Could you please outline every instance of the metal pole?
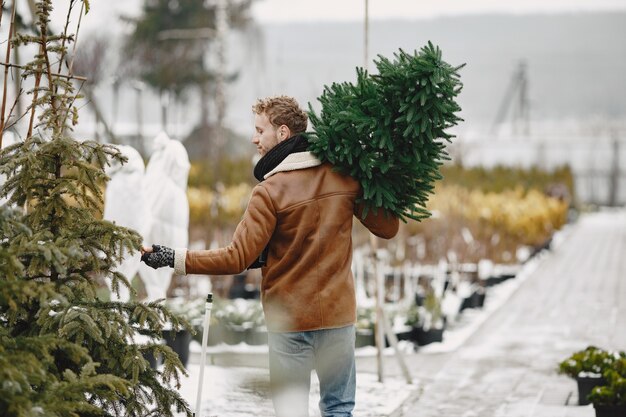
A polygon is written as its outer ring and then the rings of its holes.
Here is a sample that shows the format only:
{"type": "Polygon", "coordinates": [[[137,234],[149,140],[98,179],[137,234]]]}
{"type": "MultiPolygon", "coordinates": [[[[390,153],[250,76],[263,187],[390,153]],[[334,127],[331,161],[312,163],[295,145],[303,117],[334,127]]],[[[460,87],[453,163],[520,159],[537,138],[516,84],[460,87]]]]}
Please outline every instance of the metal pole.
{"type": "Polygon", "coordinates": [[[364,35],[364,69],[368,71],[368,65],[369,57],[368,59],[369,39],[369,0],[365,0],[365,12],[364,35]]]}
{"type": "Polygon", "coordinates": [[[201,417],[202,389],[203,388],[204,372],[206,357],[206,352],[208,341],[208,335],[209,331],[210,319],[212,307],[212,293],[208,293],[205,305],[205,314],[203,328],[202,345],[199,378],[197,396],[196,406],[194,416],[197,417],[201,417]]]}
{"type": "Polygon", "coordinates": [[[613,153],[611,169],[609,176],[609,200],[608,202],[609,206],[614,207],[618,205],[618,201],[617,196],[619,192],[619,186],[620,168],[619,159],[620,145],[617,134],[616,128],[612,133],[612,155],[613,153]]]}
{"type": "Polygon", "coordinates": [[[215,162],[218,162],[225,142],[223,125],[225,116],[226,104],[225,79],[226,75],[226,37],[228,33],[228,20],[226,0],[218,0],[216,10],[217,55],[218,67],[216,75],[216,104],[217,118],[215,143],[216,147],[214,153],[217,157],[215,162]]]}

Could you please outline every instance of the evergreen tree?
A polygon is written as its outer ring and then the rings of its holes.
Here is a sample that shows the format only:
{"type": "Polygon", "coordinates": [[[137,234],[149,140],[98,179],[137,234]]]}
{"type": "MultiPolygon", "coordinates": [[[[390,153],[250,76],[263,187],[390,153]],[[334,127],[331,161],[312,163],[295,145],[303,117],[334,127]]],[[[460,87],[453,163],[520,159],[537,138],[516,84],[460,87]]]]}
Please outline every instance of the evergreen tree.
{"type": "MultiPolygon", "coordinates": [[[[198,88],[203,95],[200,105],[206,107],[210,98],[209,86],[215,79],[215,72],[206,65],[206,53],[212,46],[217,37],[216,26],[217,1],[181,0],[144,0],[142,12],[138,18],[127,18],[133,25],[133,30],[126,40],[124,50],[126,59],[123,65],[133,74],[160,93],[169,92],[178,99],[182,99],[189,88],[198,88]]],[[[249,10],[254,0],[228,0],[226,10],[229,26],[236,29],[244,29],[251,21],[249,10]]],[[[202,119],[201,123],[205,124],[209,121],[202,119]]],[[[208,114],[208,110],[204,109],[203,114],[208,114]]]]}
{"type": "Polygon", "coordinates": [[[400,50],[393,61],[381,56],[375,63],[379,74],[370,74],[357,67],[357,83],[335,83],[325,89],[319,100],[322,106],[320,115],[316,114],[311,105],[309,114],[315,133],[310,136],[311,151],[324,161],[329,161],[342,171],[351,175],[361,183],[363,190],[362,200],[366,202],[368,209],[384,208],[404,220],[408,217],[419,221],[431,215],[425,207],[429,196],[434,191],[434,182],[441,178],[439,168],[444,160],[449,159],[445,149],[445,143],[455,137],[445,131],[462,120],[455,114],[461,110],[455,100],[462,87],[458,73],[460,67],[453,67],[442,60],[441,50],[430,43],[412,55],[400,50]]]}
{"type": "MultiPolygon", "coordinates": [[[[75,36],[69,33],[51,34],[47,25],[52,7],[52,0],[37,1],[37,34],[16,34],[12,47],[34,45],[39,51],[32,62],[25,64],[22,77],[34,80],[30,110],[31,124],[23,141],[0,150],[0,173],[8,177],[0,192],[0,196],[9,198],[7,205],[0,208],[0,393],[0,416],[171,416],[174,408],[191,416],[189,407],[176,390],[183,368],[175,352],[160,343],[162,327],[167,320],[177,329],[184,325],[160,303],[112,302],[99,299],[97,278],[105,275],[113,277],[114,286],[129,285],[127,278],[114,271],[124,251],[137,251],[142,240],[137,233],[101,219],[103,188],[107,179],[103,169],[114,160],[123,161],[121,153],[114,147],[87,140],[81,141],[72,138],[72,128],[77,122],[76,101],[79,97],[72,83],[72,74],[60,64],[75,36]],[[164,366],[158,370],[152,369],[143,355],[149,354],[163,356],[164,366]],[[148,338],[149,343],[138,343],[138,335],[148,338]]],[[[80,2],[70,0],[70,8],[80,2]]]]}

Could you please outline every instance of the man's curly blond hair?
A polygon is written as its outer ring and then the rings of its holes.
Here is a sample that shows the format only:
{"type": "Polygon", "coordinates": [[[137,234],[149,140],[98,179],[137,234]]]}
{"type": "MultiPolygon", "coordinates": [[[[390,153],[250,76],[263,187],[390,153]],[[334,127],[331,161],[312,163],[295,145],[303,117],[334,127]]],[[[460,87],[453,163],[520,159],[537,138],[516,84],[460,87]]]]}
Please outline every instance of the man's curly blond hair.
{"type": "Polygon", "coordinates": [[[258,99],[252,107],[253,112],[258,115],[265,113],[273,126],[278,127],[285,124],[290,130],[293,135],[305,132],[307,128],[308,118],[306,112],[301,109],[297,101],[292,97],[282,95],[262,99],[258,99]]]}

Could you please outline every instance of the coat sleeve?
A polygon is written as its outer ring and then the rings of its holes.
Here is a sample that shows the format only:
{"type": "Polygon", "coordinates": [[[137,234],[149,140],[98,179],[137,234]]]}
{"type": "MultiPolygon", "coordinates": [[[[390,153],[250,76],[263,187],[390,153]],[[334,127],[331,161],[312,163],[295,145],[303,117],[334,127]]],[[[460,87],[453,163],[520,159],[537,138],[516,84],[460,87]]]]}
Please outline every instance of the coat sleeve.
{"type": "Polygon", "coordinates": [[[223,248],[212,250],[192,250],[186,252],[183,274],[198,274],[219,275],[236,274],[245,270],[259,255],[268,243],[274,231],[276,224],[276,212],[268,192],[262,185],[257,185],[254,189],[243,218],[236,229],[230,244],[223,248]]]}
{"type": "Polygon", "coordinates": [[[354,214],[369,231],[380,238],[389,239],[393,238],[397,233],[399,229],[399,219],[390,213],[382,209],[378,209],[375,213],[371,210],[368,211],[367,216],[363,220],[362,215],[365,207],[363,203],[355,205],[354,214]]]}

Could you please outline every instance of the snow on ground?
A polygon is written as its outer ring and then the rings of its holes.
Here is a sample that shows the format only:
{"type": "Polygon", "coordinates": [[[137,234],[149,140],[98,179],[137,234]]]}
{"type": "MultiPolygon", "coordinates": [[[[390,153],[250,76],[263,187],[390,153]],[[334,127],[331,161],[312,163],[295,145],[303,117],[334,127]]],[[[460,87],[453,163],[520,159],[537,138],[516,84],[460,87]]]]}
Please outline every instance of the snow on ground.
{"type": "MultiPolygon", "coordinates": [[[[267,369],[244,367],[225,367],[210,365],[205,368],[204,382],[202,393],[202,417],[256,417],[273,416],[274,412],[269,393],[269,374],[267,369]]],[[[355,415],[365,417],[376,417],[389,415],[403,403],[416,388],[416,385],[408,385],[402,380],[386,379],[384,383],[379,383],[375,374],[358,373],[357,378],[357,387],[355,415]]],[[[189,403],[193,410],[196,404],[199,373],[199,364],[190,364],[188,368],[189,377],[183,379],[180,393],[189,403]]],[[[321,416],[317,404],[319,397],[319,385],[317,381],[317,376],[312,375],[312,385],[309,400],[309,412],[311,417],[321,416]]]]}
{"type": "MultiPolygon", "coordinates": [[[[207,362],[202,393],[202,414],[195,417],[256,417],[273,416],[274,412],[269,392],[269,372],[267,368],[267,346],[250,346],[242,343],[234,346],[223,344],[207,348],[207,362]]],[[[443,353],[456,351],[493,313],[503,306],[520,285],[536,270],[543,257],[548,255],[540,254],[523,265],[516,277],[488,289],[485,306],[481,309],[466,309],[446,329],[443,342],[421,347],[414,354],[414,345],[409,342],[400,341],[399,348],[407,355],[423,355],[443,353]]],[[[360,372],[357,375],[357,386],[355,416],[364,417],[390,416],[410,397],[414,397],[422,388],[418,380],[409,385],[403,378],[385,378],[384,383],[378,382],[376,374],[360,372]]],[[[190,363],[188,367],[189,377],[182,377],[180,393],[189,402],[191,409],[195,408],[198,388],[200,345],[196,342],[192,342],[190,363]]],[[[312,417],[321,416],[317,405],[319,398],[319,385],[316,377],[313,373],[311,390],[309,398],[309,412],[312,417]]],[[[371,346],[357,349],[356,353],[357,359],[376,356],[376,348],[371,346]]],[[[570,230],[566,227],[563,231],[556,234],[553,240],[553,249],[559,246],[567,237],[570,230]]],[[[384,352],[385,357],[391,357],[395,354],[393,348],[387,348],[384,352]]]]}
{"type": "MultiPolygon", "coordinates": [[[[549,256],[549,253],[543,252],[526,262],[517,273],[514,279],[507,280],[495,286],[488,288],[484,307],[480,309],[467,309],[457,316],[457,320],[448,324],[444,333],[443,342],[439,343],[434,343],[419,348],[419,353],[436,353],[451,352],[456,350],[496,311],[502,307],[523,283],[537,268],[545,256],[549,256]]],[[[554,250],[559,247],[567,237],[571,231],[571,225],[566,225],[562,230],[554,234],[551,247],[554,250]]]]}

